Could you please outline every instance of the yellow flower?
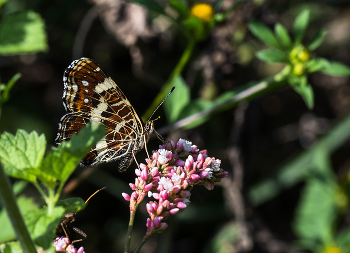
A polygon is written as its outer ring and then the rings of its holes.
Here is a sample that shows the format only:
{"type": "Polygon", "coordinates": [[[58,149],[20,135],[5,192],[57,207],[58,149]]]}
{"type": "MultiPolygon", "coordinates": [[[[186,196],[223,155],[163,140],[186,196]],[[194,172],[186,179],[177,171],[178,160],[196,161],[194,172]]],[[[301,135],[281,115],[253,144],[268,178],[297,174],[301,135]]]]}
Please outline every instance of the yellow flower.
{"type": "Polygon", "coordinates": [[[293,67],[293,71],[292,69],[294,75],[300,76],[304,74],[305,73],[305,69],[304,64],[300,63],[296,63],[293,67]]]}
{"type": "Polygon", "coordinates": [[[332,245],[327,247],[321,252],[324,253],[342,253],[344,252],[340,249],[345,247],[343,246],[332,245]]]}
{"type": "Polygon", "coordinates": [[[214,14],[214,11],[211,5],[203,3],[199,3],[192,6],[191,11],[191,16],[194,16],[198,18],[203,22],[210,22],[214,14]]]}

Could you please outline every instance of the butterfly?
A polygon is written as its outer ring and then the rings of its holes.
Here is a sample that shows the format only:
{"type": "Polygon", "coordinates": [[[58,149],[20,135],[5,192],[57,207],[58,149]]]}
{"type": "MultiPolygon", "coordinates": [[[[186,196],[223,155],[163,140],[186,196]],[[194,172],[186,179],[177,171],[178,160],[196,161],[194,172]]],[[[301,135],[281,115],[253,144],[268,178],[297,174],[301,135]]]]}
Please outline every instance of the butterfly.
{"type": "MultiPolygon", "coordinates": [[[[120,88],[98,64],[91,59],[87,58],[81,58],[72,62],[66,69],[63,76],[64,89],[62,98],[64,107],[67,112],[60,120],[57,136],[55,140],[57,144],[70,139],[73,134],[77,134],[86,124],[103,124],[106,128],[106,134],[104,138],[97,142],[96,146],[92,148],[81,162],[82,166],[92,166],[102,162],[116,161],[119,171],[124,171],[131,165],[136,153],[142,149],[146,144],[151,134],[154,130],[154,120],[149,120],[144,124],[120,88]]],[[[171,93],[175,87],[173,87],[171,91],[157,108],[155,112],[159,107],[171,93]]],[[[157,135],[161,140],[162,138],[158,133],[157,135]]],[[[147,155],[149,156],[146,148],[147,155]]]]}

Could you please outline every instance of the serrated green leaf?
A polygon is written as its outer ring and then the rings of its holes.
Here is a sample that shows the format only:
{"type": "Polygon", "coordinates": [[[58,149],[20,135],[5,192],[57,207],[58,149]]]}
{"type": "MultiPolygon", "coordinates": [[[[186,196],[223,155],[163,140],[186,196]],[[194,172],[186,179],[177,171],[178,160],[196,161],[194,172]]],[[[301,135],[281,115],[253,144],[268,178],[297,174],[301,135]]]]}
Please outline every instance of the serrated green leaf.
{"type": "Polygon", "coordinates": [[[179,13],[182,18],[184,18],[188,17],[189,13],[187,2],[188,1],[177,0],[173,0],[171,1],[170,1],[169,5],[179,13]]]}
{"type": "Polygon", "coordinates": [[[308,47],[309,50],[312,51],[318,48],[321,43],[323,42],[324,38],[327,33],[327,31],[326,29],[322,29],[318,31],[313,37],[308,47]]]}
{"type": "Polygon", "coordinates": [[[291,40],[287,30],[282,24],[278,23],[275,26],[275,33],[277,38],[284,47],[284,48],[289,49],[291,48],[291,40]]]}
{"type": "MultiPolygon", "coordinates": [[[[47,155],[43,161],[40,168],[42,171],[53,176],[61,181],[60,183],[64,184],[68,178],[82,159],[88,152],[106,133],[105,127],[100,124],[92,126],[89,124],[81,130],[77,135],[73,135],[70,141],[61,143],[58,147],[59,148],[53,147],[47,155]]],[[[53,186],[49,185],[50,189],[53,186]]]]}
{"type": "Polygon", "coordinates": [[[273,63],[288,63],[288,61],[289,61],[287,56],[286,53],[280,50],[272,48],[267,48],[269,49],[264,49],[257,52],[256,54],[257,58],[258,58],[263,61],[273,63]]]}
{"type": "Polygon", "coordinates": [[[350,74],[350,68],[347,66],[339,62],[330,62],[322,71],[322,73],[333,76],[349,76],[350,74]]]}
{"type": "Polygon", "coordinates": [[[39,14],[32,11],[24,11],[11,14],[5,15],[0,24],[0,54],[7,55],[21,54],[42,52],[48,50],[47,39],[45,28],[44,21],[39,14]]]}
{"type": "MultiPolygon", "coordinates": [[[[209,101],[205,101],[200,99],[197,99],[190,102],[187,106],[183,108],[179,117],[180,119],[192,115],[196,113],[204,110],[210,108],[213,104],[213,103],[209,101]]],[[[207,115],[207,116],[200,117],[200,118],[194,121],[193,121],[185,126],[184,129],[190,129],[202,124],[210,118],[211,117],[207,115]]]]}
{"type": "Polygon", "coordinates": [[[294,35],[295,43],[296,45],[300,44],[302,40],[304,37],[309,21],[310,11],[307,8],[300,12],[300,13],[296,18],[294,24],[294,35]]]}
{"type": "Polygon", "coordinates": [[[0,160],[4,167],[5,172],[9,175],[13,177],[19,178],[33,182],[35,181],[36,177],[32,172],[31,169],[38,168],[43,158],[45,152],[46,146],[46,140],[44,135],[37,136],[39,135],[34,131],[29,134],[23,130],[18,130],[15,137],[9,133],[5,132],[1,135],[0,140],[0,160]]]}
{"type": "Polygon", "coordinates": [[[297,235],[302,239],[312,240],[321,242],[328,242],[332,235],[333,224],[336,218],[335,188],[333,184],[327,181],[314,177],[309,179],[301,195],[301,199],[295,214],[294,229],[297,235]]]}
{"type": "Polygon", "coordinates": [[[59,200],[56,205],[57,206],[63,207],[65,209],[64,213],[69,213],[78,212],[82,210],[86,207],[85,201],[82,199],[77,197],[75,198],[71,198],[63,200],[59,200]]]}
{"type": "Polygon", "coordinates": [[[180,75],[178,75],[174,77],[171,85],[176,87],[176,89],[167,99],[165,104],[164,102],[164,107],[169,122],[172,123],[179,119],[179,116],[184,107],[187,106],[190,101],[190,90],[189,88],[183,79],[180,75]]]}
{"type": "Polygon", "coordinates": [[[263,42],[267,45],[274,48],[281,49],[282,49],[281,46],[275,37],[273,33],[270,28],[269,28],[263,24],[254,21],[250,21],[248,25],[249,28],[252,33],[263,42]]]}
{"type": "Polygon", "coordinates": [[[314,58],[309,61],[305,63],[305,67],[308,73],[317,72],[315,71],[320,71],[326,68],[329,64],[328,60],[327,60],[323,58],[314,58]]]}

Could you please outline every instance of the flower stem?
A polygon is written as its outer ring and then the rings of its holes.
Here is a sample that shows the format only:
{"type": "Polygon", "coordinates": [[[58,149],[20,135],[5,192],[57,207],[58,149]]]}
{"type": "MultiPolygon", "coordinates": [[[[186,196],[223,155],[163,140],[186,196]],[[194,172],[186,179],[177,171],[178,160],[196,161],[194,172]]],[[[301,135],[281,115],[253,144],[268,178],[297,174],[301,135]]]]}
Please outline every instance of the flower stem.
{"type": "Polygon", "coordinates": [[[129,251],[131,240],[133,225],[136,212],[137,206],[136,207],[132,209],[134,210],[130,210],[130,216],[128,229],[127,233],[127,237],[125,243],[124,253],[128,253],[129,251]]]}
{"type": "Polygon", "coordinates": [[[180,59],[167,81],[152,103],[151,105],[146,111],[142,117],[143,121],[147,121],[149,117],[150,117],[154,110],[160,103],[164,98],[166,93],[171,90],[170,89],[173,81],[176,76],[180,74],[187,63],[193,51],[193,49],[196,43],[196,40],[190,36],[189,41],[189,42],[180,59]]]}
{"type": "Polygon", "coordinates": [[[144,244],[145,244],[152,234],[147,234],[142,240],[139,244],[135,249],[133,252],[134,253],[138,253],[144,244]]]}
{"type": "Polygon", "coordinates": [[[0,198],[6,210],[12,224],[12,226],[21,245],[23,252],[36,253],[36,250],[33,241],[32,241],[25,224],[22,216],[17,205],[13,191],[9,180],[4,171],[0,165],[0,198]]]}

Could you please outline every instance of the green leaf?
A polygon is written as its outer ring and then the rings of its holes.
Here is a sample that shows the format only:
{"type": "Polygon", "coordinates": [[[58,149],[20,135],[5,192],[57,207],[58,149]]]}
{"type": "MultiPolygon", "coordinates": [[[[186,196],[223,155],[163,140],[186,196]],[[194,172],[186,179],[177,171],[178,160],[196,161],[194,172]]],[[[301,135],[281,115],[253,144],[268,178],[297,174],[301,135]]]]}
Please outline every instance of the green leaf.
{"type": "Polygon", "coordinates": [[[184,107],[187,106],[190,101],[190,90],[189,88],[183,79],[180,75],[178,75],[174,77],[171,85],[176,87],[175,91],[169,96],[164,104],[164,108],[169,122],[172,123],[179,119],[179,116],[184,107]]]}
{"type": "Polygon", "coordinates": [[[48,51],[47,39],[44,22],[40,15],[32,11],[24,11],[11,14],[5,15],[0,23],[0,54],[6,55],[10,55],[31,53],[35,53],[44,51],[48,51]]]}
{"type": "Polygon", "coordinates": [[[294,24],[294,33],[295,43],[296,45],[300,44],[302,40],[304,37],[309,21],[310,12],[308,9],[304,9],[296,18],[294,24]]]}
{"type": "Polygon", "coordinates": [[[330,64],[323,69],[322,72],[322,73],[333,76],[349,76],[350,74],[350,68],[347,66],[339,62],[330,62],[330,64]]]}
{"type": "Polygon", "coordinates": [[[75,198],[71,198],[63,200],[59,200],[56,205],[57,206],[63,207],[65,210],[64,214],[65,213],[69,213],[78,212],[82,210],[86,207],[85,201],[82,199],[77,197],[75,198]]]}
{"type": "Polygon", "coordinates": [[[301,199],[295,214],[294,229],[297,235],[302,239],[327,243],[332,237],[332,232],[336,216],[335,217],[336,211],[335,185],[329,180],[323,180],[322,178],[312,177],[308,181],[301,195],[301,199]]]}
{"type": "MultiPolygon", "coordinates": [[[[69,142],[64,142],[59,145],[58,148],[54,147],[51,150],[47,155],[43,161],[40,168],[44,172],[55,177],[62,182],[59,183],[64,184],[68,178],[82,159],[88,152],[106,133],[105,127],[101,124],[93,125],[89,124],[81,130],[77,135],[74,134],[69,142]]],[[[47,182],[49,188],[51,188],[50,181],[47,182]]]]}
{"type": "MultiPolygon", "coordinates": [[[[11,224],[11,223],[8,217],[6,210],[3,209],[0,213],[0,222],[1,226],[0,233],[0,243],[16,239],[16,236],[11,224]]],[[[33,199],[21,196],[17,198],[17,203],[19,208],[22,215],[22,216],[32,210],[37,210],[38,206],[34,203],[33,199]]]]}
{"type": "Polygon", "coordinates": [[[313,37],[308,47],[309,50],[312,51],[318,48],[321,43],[323,42],[324,38],[327,33],[327,31],[326,29],[322,29],[318,31],[313,37]]]}
{"type": "Polygon", "coordinates": [[[311,110],[314,106],[314,94],[311,85],[307,84],[307,78],[306,76],[302,76],[298,77],[299,76],[294,76],[293,78],[289,78],[290,83],[293,88],[303,99],[309,110],[310,109],[311,110]]]}
{"type": "Polygon", "coordinates": [[[249,28],[252,33],[263,42],[267,45],[274,48],[281,49],[282,49],[279,43],[275,37],[273,33],[270,28],[269,28],[263,24],[254,21],[250,21],[248,25],[249,28]]]}
{"type": "MultiPolygon", "coordinates": [[[[179,117],[181,119],[194,114],[198,112],[202,111],[209,108],[213,105],[212,102],[208,101],[206,101],[199,99],[197,99],[190,102],[187,106],[183,108],[179,117]]],[[[207,116],[203,116],[194,121],[193,121],[185,126],[184,129],[190,129],[198,126],[202,124],[209,119],[210,119],[210,116],[208,114],[207,116]]]]}
{"type": "Polygon", "coordinates": [[[0,9],[2,6],[3,5],[9,0],[0,0],[0,9]]]}
{"type": "Polygon", "coordinates": [[[191,16],[184,21],[184,25],[197,40],[200,40],[204,38],[206,34],[205,33],[204,25],[202,21],[198,18],[194,16],[191,16]]]}
{"type": "Polygon", "coordinates": [[[7,253],[23,253],[23,251],[19,242],[20,241],[16,241],[12,242],[9,242],[4,244],[0,244],[0,252],[7,253]]]}
{"type": "Polygon", "coordinates": [[[189,13],[187,2],[188,1],[177,0],[173,0],[171,1],[170,1],[169,5],[179,13],[182,18],[184,18],[188,17],[189,13]]]}
{"type": "Polygon", "coordinates": [[[18,72],[16,75],[15,74],[3,89],[1,89],[0,90],[0,108],[2,105],[3,104],[8,101],[9,97],[9,93],[12,88],[14,85],[18,80],[21,76],[20,72],[19,74],[18,72]],[[2,92],[1,92],[2,90],[4,91],[2,92]]]}
{"type": "Polygon", "coordinates": [[[256,55],[259,59],[266,62],[275,63],[288,63],[288,58],[285,52],[282,51],[277,49],[271,48],[267,48],[269,49],[264,49],[257,52],[256,55]]]}
{"type": "Polygon", "coordinates": [[[278,22],[275,26],[275,33],[277,38],[284,47],[284,48],[289,49],[291,48],[291,40],[287,30],[284,26],[279,23],[278,22]]]}
{"type": "Polygon", "coordinates": [[[31,169],[38,168],[43,158],[45,152],[46,146],[46,141],[44,135],[37,136],[39,135],[34,131],[29,134],[23,130],[18,130],[15,137],[9,133],[5,132],[1,135],[0,140],[0,160],[4,167],[6,173],[10,176],[27,180],[31,182],[35,182],[36,176],[32,173],[31,169]]]}
{"type": "Polygon", "coordinates": [[[320,71],[326,68],[329,64],[328,60],[327,60],[323,58],[314,58],[309,61],[305,63],[305,67],[308,73],[317,72],[315,71],[320,71]]]}
{"type": "Polygon", "coordinates": [[[48,214],[46,205],[43,209],[39,210],[38,209],[30,211],[25,215],[24,214],[24,219],[28,229],[29,233],[37,246],[44,247],[44,251],[52,248],[52,244],[55,237],[55,231],[57,226],[61,220],[65,213],[64,207],[55,207],[50,214],[48,214]]]}

